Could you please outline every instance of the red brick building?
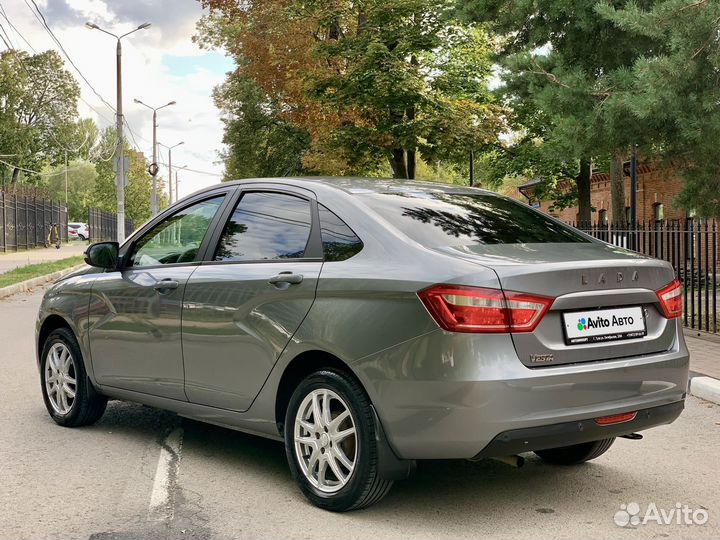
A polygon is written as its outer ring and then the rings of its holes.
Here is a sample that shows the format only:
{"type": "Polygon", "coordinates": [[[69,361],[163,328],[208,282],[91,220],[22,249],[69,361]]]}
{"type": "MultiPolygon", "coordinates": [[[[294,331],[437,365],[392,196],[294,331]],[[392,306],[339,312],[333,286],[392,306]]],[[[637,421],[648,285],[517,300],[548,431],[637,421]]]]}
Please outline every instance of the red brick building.
{"type": "MultiPolygon", "coordinates": [[[[688,217],[685,211],[674,206],[674,201],[682,189],[682,181],[675,170],[668,168],[663,169],[644,164],[638,166],[637,215],[638,222],[646,222],[654,220],[679,220],[688,217]]],[[[593,223],[611,222],[615,221],[612,210],[610,178],[609,173],[599,171],[592,174],[591,182],[591,204],[593,208],[592,219],[593,223]]],[[[553,216],[566,222],[574,222],[578,220],[577,206],[560,210],[551,210],[552,201],[538,201],[533,195],[535,187],[540,181],[531,181],[519,187],[520,194],[524,195],[532,205],[553,216]]],[[[630,173],[628,161],[624,166],[626,222],[630,220],[630,173]]]]}

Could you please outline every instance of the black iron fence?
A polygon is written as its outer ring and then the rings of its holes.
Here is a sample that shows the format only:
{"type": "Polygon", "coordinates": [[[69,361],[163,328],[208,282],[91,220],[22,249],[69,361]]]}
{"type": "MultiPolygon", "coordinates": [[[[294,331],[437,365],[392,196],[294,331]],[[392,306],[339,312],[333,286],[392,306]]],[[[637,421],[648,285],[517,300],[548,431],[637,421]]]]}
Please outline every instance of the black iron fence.
{"type": "Polygon", "coordinates": [[[51,228],[51,224],[56,224],[62,241],[66,243],[68,239],[67,214],[67,208],[57,202],[34,197],[10,194],[0,191],[0,252],[5,252],[23,250],[39,247],[45,247],[51,228]]]}
{"type": "Polygon", "coordinates": [[[718,242],[718,224],[713,220],[686,219],[654,221],[632,225],[576,223],[572,223],[573,226],[594,237],[615,245],[637,251],[646,255],[665,260],[671,263],[683,284],[684,324],[692,329],[714,333],[719,333],[718,320],[718,277],[720,258],[718,242]]]}
{"type": "MultiPolygon", "coordinates": [[[[104,211],[94,208],[90,208],[88,212],[88,224],[90,237],[92,242],[109,241],[113,241],[117,239],[117,218],[116,214],[104,211]]],[[[134,231],[134,225],[132,219],[125,219],[125,235],[128,236],[134,231]]]]}

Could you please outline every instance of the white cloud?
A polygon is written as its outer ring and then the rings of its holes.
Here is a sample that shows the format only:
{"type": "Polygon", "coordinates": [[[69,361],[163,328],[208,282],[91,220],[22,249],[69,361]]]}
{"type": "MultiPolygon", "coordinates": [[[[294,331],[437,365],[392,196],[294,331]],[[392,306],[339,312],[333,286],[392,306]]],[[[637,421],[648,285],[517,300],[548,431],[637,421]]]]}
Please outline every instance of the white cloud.
{"type": "MultiPolygon", "coordinates": [[[[123,95],[124,114],[136,135],[138,146],[150,158],[152,145],[152,112],[132,101],[137,98],[155,107],[173,100],[178,104],[158,112],[158,139],[169,146],[183,140],[185,144],[173,152],[174,165],[186,165],[190,168],[222,174],[223,167],[218,162],[217,152],[222,146],[223,125],[211,98],[212,88],[224,80],[224,73],[203,68],[203,55],[208,54],[192,42],[195,24],[202,14],[200,4],[195,0],[36,0],[49,25],[75,63],[103,98],[114,106],[116,101],[115,39],[99,31],[87,29],[83,24],[88,20],[116,34],[124,33],[145,22],[153,24],[150,28],[136,32],[122,41],[123,95]],[[166,55],[194,58],[190,69],[174,74],[163,61],[166,55]]],[[[37,51],[57,48],[25,2],[3,3],[8,17],[37,51]]],[[[102,128],[114,122],[114,113],[106,107],[87,85],[81,82],[82,96],[101,116],[83,103],[79,104],[81,115],[93,117],[102,128]]],[[[184,195],[219,181],[220,178],[184,171],[180,175],[180,194],[184,195]]],[[[25,42],[13,34],[15,46],[22,49],[25,42]]],[[[66,62],[68,70],[80,80],[73,68],[66,62]]],[[[167,171],[161,166],[161,175],[167,177],[167,171]]],[[[131,134],[125,133],[131,143],[131,134]]],[[[162,153],[167,159],[167,152],[163,149],[162,153]]]]}

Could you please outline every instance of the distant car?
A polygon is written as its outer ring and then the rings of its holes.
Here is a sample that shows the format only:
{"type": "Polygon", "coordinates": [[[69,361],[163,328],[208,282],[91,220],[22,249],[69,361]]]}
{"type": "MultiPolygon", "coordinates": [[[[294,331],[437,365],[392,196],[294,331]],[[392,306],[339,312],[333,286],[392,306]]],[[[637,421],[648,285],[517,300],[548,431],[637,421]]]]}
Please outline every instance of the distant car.
{"type": "MultiPolygon", "coordinates": [[[[54,422],[64,426],[83,426],[99,420],[110,397],[176,411],[179,415],[284,441],[290,469],[307,498],[322,508],[341,512],[378,502],[396,480],[408,475],[416,460],[501,458],[519,466],[519,453],[533,451],[548,463],[570,465],[594,459],[609,449],[616,437],[641,438],[636,432],[674,421],[683,409],[688,379],[688,354],[681,327],[682,291],[671,264],[601,242],[521,203],[481,189],[406,181],[284,178],[223,183],[183,199],[147,223],[123,242],[94,243],[85,253],[90,266],[62,280],[47,290],[38,316],[36,349],[44,402],[54,422]]],[[[517,498],[528,494],[516,484],[517,498]]]]}
{"type": "Polygon", "coordinates": [[[68,233],[69,239],[74,239],[87,240],[90,238],[90,234],[88,225],[84,223],[77,222],[75,223],[68,223],[68,233]]]}

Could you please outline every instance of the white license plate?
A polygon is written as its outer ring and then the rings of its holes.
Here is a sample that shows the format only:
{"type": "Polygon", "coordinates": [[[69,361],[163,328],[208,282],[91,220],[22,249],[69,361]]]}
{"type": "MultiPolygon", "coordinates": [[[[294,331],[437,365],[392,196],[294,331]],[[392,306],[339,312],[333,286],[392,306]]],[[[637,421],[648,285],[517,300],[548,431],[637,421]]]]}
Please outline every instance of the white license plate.
{"type": "Polygon", "coordinates": [[[642,308],[637,307],[567,312],[562,315],[565,328],[566,344],[579,344],[638,338],[646,335],[646,326],[642,308]]]}

